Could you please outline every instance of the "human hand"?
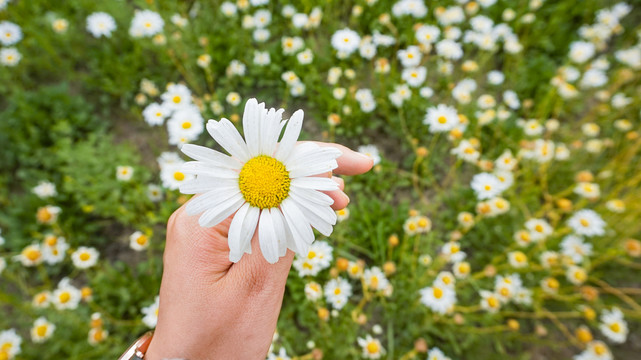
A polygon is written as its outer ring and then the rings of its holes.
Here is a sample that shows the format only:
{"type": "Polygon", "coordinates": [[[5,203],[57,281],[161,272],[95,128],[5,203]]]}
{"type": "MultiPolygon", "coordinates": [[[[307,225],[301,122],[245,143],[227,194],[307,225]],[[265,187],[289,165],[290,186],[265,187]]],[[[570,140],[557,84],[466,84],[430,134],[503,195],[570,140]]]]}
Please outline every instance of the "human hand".
{"type": "MultiPolygon", "coordinates": [[[[211,359],[264,359],[272,340],[281,306],[287,278],[294,256],[291,250],[275,264],[271,265],[265,260],[260,250],[256,233],[252,241],[252,253],[244,255],[238,263],[232,263],[229,259],[229,249],[227,237],[232,217],[211,228],[200,227],[197,216],[187,216],[184,205],[171,216],[168,223],[166,245],[163,259],[164,267],[160,291],[160,306],[157,327],[145,358],[152,360],[178,357],[192,360],[211,359]]],[[[321,146],[333,146],[343,153],[337,160],[338,166],[333,172],[340,175],[359,175],[371,169],[373,163],[370,158],[337,144],[317,143],[321,146]]],[[[344,182],[341,178],[331,177],[339,186],[339,190],[326,192],[334,201],[332,208],[336,210],[346,207],[350,200],[344,192],[344,182]]]]}

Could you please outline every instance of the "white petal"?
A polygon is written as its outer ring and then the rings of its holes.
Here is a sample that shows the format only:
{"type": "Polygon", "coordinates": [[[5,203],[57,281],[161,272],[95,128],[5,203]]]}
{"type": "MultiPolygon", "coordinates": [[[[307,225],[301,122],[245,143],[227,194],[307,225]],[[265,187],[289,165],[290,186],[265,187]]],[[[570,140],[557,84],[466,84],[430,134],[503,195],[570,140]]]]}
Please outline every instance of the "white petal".
{"type": "Polygon", "coordinates": [[[266,155],[273,156],[274,154],[280,133],[281,130],[280,123],[282,117],[283,109],[276,110],[272,108],[269,111],[262,125],[261,132],[261,153],[266,155]]]}
{"type": "Polygon", "coordinates": [[[233,218],[228,232],[228,245],[230,249],[230,261],[237,262],[242,256],[244,252],[241,247],[241,231],[243,222],[249,209],[250,205],[249,203],[245,203],[236,213],[233,218]]]}
{"type": "Polygon", "coordinates": [[[181,151],[192,159],[200,161],[207,163],[215,164],[217,166],[223,167],[231,169],[240,169],[243,165],[231,157],[212,149],[206,147],[190,144],[185,144],[181,147],[181,151]]]}
{"type": "Polygon", "coordinates": [[[280,257],[285,256],[287,249],[287,242],[288,232],[284,223],[285,220],[279,208],[272,208],[270,210],[272,217],[272,222],[273,222],[279,249],[278,253],[280,257]]]}
{"type": "Polygon", "coordinates": [[[249,206],[246,214],[243,221],[240,229],[239,242],[240,255],[234,253],[233,255],[230,251],[230,261],[235,262],[239,261],[243,253],[247,253],[251,254],[251,241],[254,234],[256,230],[261,209],[251,206],[249,206]]]}
{"type": "Polygon", "coordinates": [[[237,179],[239,175],[239,171],[221,167],[218,167],[214,165],[203,162],[197,161],[192,161],[186,162],[181,166],[181,171],[186,174],[203,175],[216,178],[231,179],[237,179]]]}
{"type": "MultiPolygon", "coordinates": [[[[328,223],[315,212],[309,209],[301,203],[296,202],[298,207],[309,223],[313,227],[319,231],[322,235],[328,236],[332,234],[333,228],[332,224],[328,223]]],[[[292,200],[296,201],[296,198],[292,198],[292,200]]]]}
{"type": "Polygon", "coordinates": [[[289,120],[287,125],[283,136],[275,153],[274,157],[284,162],[286,161],[295,145],[297,141],[301,131],[304,113],[303,110],[298,110],[293,114],[289,120]]]}
{"type": "Polygon", "coordinates": [[[309,246],[314,240],[314,235],[311,226],[304,216],[301,211],[293,200],[287,197],[280,205],[288,227],[292,233],[294,242],[296,245],[297,250],[300,255],[304,256],[308,253],[309,246]]]}
{"type": "Polygon", "coordinates": [[[337,168],[338,166],[336,160],[332,160],[330,161],[321,163],[309,164],[307,166],[299,167],[295,169],[291,170],[288,169],[290,178],[294,178],[308,176],[317,175],[329,172],[337,168]]]}
{"type": "Polygon", "coordinates": [[[234,179],[227,179],[215,178],[199,175],[197,178],[185,181],[179,185],[180,192],[184,194],[198,194],[207,192],[222,187],[228,187],[234,189],[238,187],[238,180],[234,179]]]}
{"type": "Polygon", "coordinates": [[[205,227],[212,227],[217,225],[228,217],[240,208],[245,201],[241,194],[237,194],[232,198],[218,204],[214,207],[204,212],[199,219],[200,226],[205,227]]]}
{"type": "Polygon", "coordinates": [[[293,200],[295,200],[299,206],[303,206],[318,216],[324,221],[331,225],[335,225],[337,221],[337,217],[336,213],[330,206],[322,205],[317,204],[311,201],[304,197],[300,197],[296,195],[291,196],[293,200]]]}
{"type": "Polygon", "coordinates": [[[258,104],[255,98],[247,100],[243,115],[243,129],[248,150],[251,156],[257,156],[259,149],[260,133],[260,129],[259,127],[262,113],[264,112],[265,103],[258,104]]]}
{"type": "Polygon", "coordinates": [[[223,202],[229,199],[234,198],[238,195],[242,196],[236,185],[236,189],[232,186],[220,186],[199,196],[195,197],[188,202],[186,206],[186,211],[188,215],[193,215],[198,214],[223,202]]]}
{"type": "Polygon", "coordinates": [[[279,246],[275,228],[270,211],[265,209],[261,212],[259,224],[259,241],[261,252],[268,263],[273,264],[278,261],[279,253],[279,246]]]}
{"type": "Polygon", "coordinates": [[[338,190],[339,188],[338,184],[330,178],[310,177],[299,177],[291,180],[291,186],[309,189],[325,191],[331,191],[338,190]]]}
{"type": "Polygon", "coordinates": [[[331,206],[335,201],[328,195],[318,191],[303,188],[295,187],[290,187],[290,195],[300,197],[310,201],[316,204],[326,206],[331,206]]]}
{"type": "Polygon", "coordinates": [[[211,136],[227,151],[234,157],[243,163],[249,160],[250,156],[247,147],[247,145],[235,127],[228,119],[223,119],[219,121],[209,120],[206,127],[211,136]]]}
{"type": "Polygon", "coordinates": [[[336,159],[342,155],[342,151],[341,153],[340,150],[330,147],[318,147],[315,149],[305,149],[302,151],[294,150],[294,154],[290,157],[285,165],[286,165],[288,169],[292,169],[313,164],[328,162],[336,159]]]}

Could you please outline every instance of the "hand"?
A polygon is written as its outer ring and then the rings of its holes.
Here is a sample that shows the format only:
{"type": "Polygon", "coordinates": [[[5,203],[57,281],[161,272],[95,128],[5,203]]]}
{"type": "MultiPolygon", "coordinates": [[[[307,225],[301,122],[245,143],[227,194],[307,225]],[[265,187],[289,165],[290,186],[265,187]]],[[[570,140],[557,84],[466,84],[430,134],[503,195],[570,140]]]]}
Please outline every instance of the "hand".
{"type": "MultiPolygon", "coordinates": [[[[211,359],[265,359],[275,330],[287,279],[294,256],[291,250],[274,265],[268,264],[261,253],[256,234],[252,240],[252,254],[245,254],[238,263],[230,263],[227,236],[232,217],[211,228],[204,228],[198,225],[198,216],[187,216],[184,205],[169,218],[166,245],[163,259],[164,269],[160,291],[160,307],[157,327],[145,358],[153,360],[178,357],[192,360],[211,359]]],[[[336,147],[344,154],[337,159],[338,167],[334,172],[340,175],[356,175],[367,171],[374,165],[369,157],[350,150],[342,145],[319,143],[319,145],[336,147]]],[[[333,177],[341,189],[327,193],[334,201],[332,207],[336,210],[346,207],[350,200],[344,192],[344,183],[342,179],[333,177]]]]}

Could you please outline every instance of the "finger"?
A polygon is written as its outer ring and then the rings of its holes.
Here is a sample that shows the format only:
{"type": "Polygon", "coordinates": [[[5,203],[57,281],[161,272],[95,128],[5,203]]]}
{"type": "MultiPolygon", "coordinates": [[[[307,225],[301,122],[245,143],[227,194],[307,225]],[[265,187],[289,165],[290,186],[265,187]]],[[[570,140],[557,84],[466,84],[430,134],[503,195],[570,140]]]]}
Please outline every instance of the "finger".
{"type": "Polygon", "coordinates": [[[335,190],[333,191],[323,191],[323,194],[324,193],[331,197],[334,201],[335,202],[331,205],[332,209],[336,210],[340,210],[346,208],[350,201],[350,198],[341,190],[335,190]]]}
{"type": "Polygon", "coordinates": [[[370,170],[373,166],[373,160],[368,156],[354,151],[340,144],[316,142],[317,145],[325,147],[333,147],[342,152],[341,156],[337,158],[338,167],[333,172],[340,175],[355,175],[362,174],[370,170]]]}
{"type": "Polygon", "coordinates": [[[342,178],[334,176],[332,176],[332,180],[338,184],[340,190],[344,190],[345,184],[344,180],[342,178]]]}

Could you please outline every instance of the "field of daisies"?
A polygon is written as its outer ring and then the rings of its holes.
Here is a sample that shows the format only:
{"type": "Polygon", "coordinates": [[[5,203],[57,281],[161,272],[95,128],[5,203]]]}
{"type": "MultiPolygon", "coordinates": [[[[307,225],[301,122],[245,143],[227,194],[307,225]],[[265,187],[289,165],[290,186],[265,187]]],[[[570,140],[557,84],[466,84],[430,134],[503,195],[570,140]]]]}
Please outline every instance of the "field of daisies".
{"type": "Polygon", "coordinates": [[[244,105],[250,97],[284,111],[284,120],[299,108],[305,111],[302,139],[341,143],[375,159],[372,172],[344,179],[351,204],[336,213],[338,221],[329,237],[318,233],[306,256],[297,255],[291,270],[276,334],[267,359],[431,359],[565,359],[586,360],[637,359],[641,346],[641,6],[631,0],[453,0],[239,1],[79,0],[0,0],[0,359],[116,359],[137,336],[156,325],[166,223],[171,213],[190,198],[179,190],[193,175],[183,172],[181,147],[188,143],[220,148],[206,131],[206,120],[227,118],[241,130],[244,105]]]}

